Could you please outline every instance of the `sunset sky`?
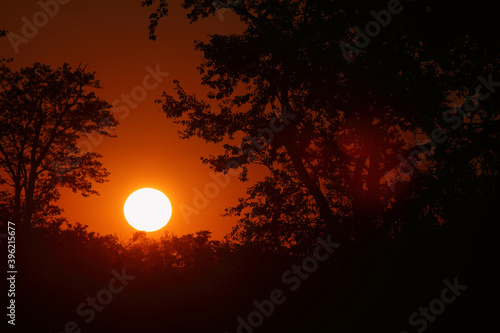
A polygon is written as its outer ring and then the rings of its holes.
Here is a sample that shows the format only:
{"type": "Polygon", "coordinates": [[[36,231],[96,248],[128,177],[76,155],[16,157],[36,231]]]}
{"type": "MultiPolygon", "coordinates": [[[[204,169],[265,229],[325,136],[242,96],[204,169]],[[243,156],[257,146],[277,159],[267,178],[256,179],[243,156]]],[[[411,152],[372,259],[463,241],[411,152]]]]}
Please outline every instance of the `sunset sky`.
{"type": "Polygon", "coordinates": [[[496,283],[495,254],[500,185],[500,39],[487,3],[450,3],[436,1],[224,0],[234,12],[216,0],[5,0],[0,2],[0,243],[4,264],[4,322],[9,332],[136,333],[181,332],[292,333],[425,332],[488,332],[495,324],[496,310],[487,299],[496,283]]]}
{"type": "MultiPolygon", "coordinates": [[[[40,21],[37,33],[25,28],[33,37],[17,45],[18,53],[8,38],[0,39],[0,56],[14,59],[13,68],[32,65],[36,61],[56,67],[66,62],[76,68],[79,64],[86,65],[88,70],[95,72],[103,87],[97,95],[110,103],[134,92],[139,93],[149,72],[157,70],[170,75],[160,78],[157,87],[153,78],[145,82],[150,87],[156,87],[148,91],[143,101],[119,102],[114,107],[129,108],[128,116],[124,111],[115,113],[121,121],[115,132],[118,138],[95,139],[91,150],[103,154],[102,162],[111,174],[108,182],[94,187],[100,192],[100,196],[83,197],[63,189],[60,204],[65,210],[64,216],[72,223],[77,222],[88,225],[90,230],[102,233],[115,233],[122,239],[129,238],[134,230],[126,221],[123,212],[123,205],[128,195],[140,188],[151,187],[160,190],[168,196],[173,206],[172,218],[166,227],[152,234],[157,235],[166,230],[179,234],[191,233],[207,229],[213,231],[215,238],[221,238],[230,231],[235,222],[234,218],[221,218],[224,208],[237,204],[237,198],[245,195],[245,191],[249,184],[240,182],[233,176],[230,182],[198,215],[191,215],[188,222],[178,210],[181,203],[193,208],[194,188],[202,189],[208,183],[213,182],[208,166],[201,164],[200,157],[218,153],[221,149],[197,139],[179,140],[177,132],[180,128],[168,120],[154,100],[160,97],[163,91],[172,92],[174,78],[179,80],[187,92],[205,96],[196,66],[202,61],[201,53],[194,51],[194,40],[206,40],[209,33],[230,33],[241,28],[239,21],[229,10],[191,25],[178,1],[173,1],[167,18],[161,21],[155,42],[148,39],[148,18],[153,9],[140,7],[140,1],[96,0],[72,0],[54,10],[54,14],[44,26],[41,4],[25,0],[15,2],[0,2],[0,28],[22,36],[26,20],[33,22],[33,16],[40,21]]],[[[250,184],[254,180],[250,173],[250,184]]]]}

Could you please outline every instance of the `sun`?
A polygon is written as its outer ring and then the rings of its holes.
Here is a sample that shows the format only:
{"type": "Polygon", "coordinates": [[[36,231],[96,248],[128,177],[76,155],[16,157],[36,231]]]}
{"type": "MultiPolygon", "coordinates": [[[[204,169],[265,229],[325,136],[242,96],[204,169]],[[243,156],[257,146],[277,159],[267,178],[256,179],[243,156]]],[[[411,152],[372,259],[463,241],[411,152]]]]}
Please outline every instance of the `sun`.
{"type": "Polygon", "coordinates": [[[142,188],[132,193],[127,199],[124,205],[124,214],[127,221],[131,226],[138,230],[147,232],[159,230],[167,224],[172,214],[172,206],[167,196],[160,191],[152,188],[142,188]]]}

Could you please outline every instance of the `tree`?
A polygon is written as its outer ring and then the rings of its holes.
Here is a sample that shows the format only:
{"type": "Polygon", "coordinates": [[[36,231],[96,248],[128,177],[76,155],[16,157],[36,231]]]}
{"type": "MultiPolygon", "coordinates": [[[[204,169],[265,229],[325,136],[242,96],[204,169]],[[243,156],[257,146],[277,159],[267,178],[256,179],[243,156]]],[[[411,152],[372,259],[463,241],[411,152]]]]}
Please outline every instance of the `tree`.
{"type": "Polygon", "coordinates": [[[61,211],[54,203],[60,197],[59,188],[66,187],[85,196],[99,193],[92,188],[92,182],[103,183],[109,173],[102,165],[99,159],[101,155],[89,150],[88,143],[83,140],[86,136],[94,134],[112,137],[111,131],[118,123],[111,112],[111,105],[96,96],[94,90],[100,88],[99,81],[95,79],[95,74],[86,71],[84,67],[72,69],[69,63],[55,69],[40,63],[14,71],[8,67],[8,63],[4,61],[0,66],[0,186],[9,189],[9,196],[1,198],[5,202],[9,202],[10,220],[27,228],[32,223],[40,223],[50,217],[58,216],[61,211]]]}
{"type": "MultiPolygon", "coordinates": [[[[447,143],[437,148],[431,144],[436,126],[443,127],[443,110],[458,99],[451,98],[460,90],[459,97],[475,83],[471,73],[483,73],[497,67],[498,56],[494,50],[498,43],[487,30],[481,35],[475,21],[458,22],[457,17],[469,18],[470,8],[450,7],[444,4],[410,3],[388,12],[387,2],[363,3],[344,1],[272,1],[245,1],[233,7],[233,11],[247,27],[242,34],[212,35],[208,42],[197,42],[196,47],[204,53],[205,61],[199,66],[203,84],[213,89],[208,98],[220,104],[220,110],[213,111],[211,105],[187,94],[177,81],[176,96],[165,92],[162,102],[167,117],[184,126],[181,138],[197,136],[215,144],[227,139],[233,143],[224,145],[226,153],[203,160],[217,171],[226,171],[230,164],[243,166],[242,180],[246,179],[246,165],[261,164],[268,168],[270,176],[250,190],[251,196],[230,212],[239,215],[245,213],[242,228],[246,239],[264,238],[269,241],[297,240],[297,231],[310,237],[327,231],[342,241],[376,238],[377,232],[386,237],[397,226],[402,207],[418,197],[420,211],[429,203],[427,188],[431,179],[443,175],[434,162],[436,150],[451,147],[466,166],[474,156],[460,153],[461,148],[447,143]],[[417,149],[422,161],[411,176],[410,186],[389,186],[382,182],[386,173],[401,166],[400,158],[408,160],[415,157],[417,149]],[[345,44],[356,45],[358,49],[346,59],[345,44]],[[378,26],[378,33],[362,32],[369,24],[378,26]],[[286,114],[292,114],[293,121],[275,121],[286,114]],[[282,131],[269,131],[272,119],[282,131]],[[298,218],[302,227],[290,227],[298,218]],[[243,135],[242,145],[233,138],[243,135]],[[409,139],[411,134],[422,143],[409,139]],[[424,176],[424,168],[432,175],[424,176]]],[[[215,8],[208,1],[186,1],[182,6],[190,11],[187,15],[193,22],[213,14],[215,8]]],[[[150,35],[153,40],[160,18],[168,14],[167,0],[143,1],[144,6],[158,3],[157,10],[151,16],[150,35]]],[[[492,149],[479,141],[473,145],[485,151],[492,149]]],[[[490,121],[497,118],[490,112],[490,121]]]]}

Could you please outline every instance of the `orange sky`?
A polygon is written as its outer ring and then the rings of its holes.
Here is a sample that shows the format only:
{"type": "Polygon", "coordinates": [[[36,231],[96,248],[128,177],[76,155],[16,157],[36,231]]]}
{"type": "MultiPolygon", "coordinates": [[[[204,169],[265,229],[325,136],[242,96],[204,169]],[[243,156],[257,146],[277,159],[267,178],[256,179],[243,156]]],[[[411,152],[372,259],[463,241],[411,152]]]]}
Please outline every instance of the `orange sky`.
{"type": "MultiPolygon", "coordinates": [[[[95,72],[103,87],[98,96],[111,103],[120,98],[122,94],[140,93],[144,78],[148,73],[146,66],[154,69],[159,65],[160,71],[170,73],[157,87],[148,92],[144,100],[137,103],[123,119],[115,132],[117,138],[96,139],[91,150],[103,154],[102,162],[111,174],[107,183],[96,186],[101,195],[87,198],[64,190],[61,204],[69,221],[87,224],[90,230],[102,233],[115,233],[123,239],[128,238],[134,230],[126,221],[123,215],[123,204],[130,193],[142,187],[152,187],[162,191],[170,198],[173,208],[173,217],[164,229],[180,235],[206,229],[213,231],[215,238],[220,238],[230,231],[236,220],[219,217],[225,208],[237,204],[237,198],[244,196],[248,183],[241,184],[234,176],[227,187],[221,190],[220,194],[211,199],[207,207],[186,221],[179,212],[179,205],[184,204],[193,207],[194,188],[202,189],[208,183],[213,182],[208,166],[201,164],[200,157],[220,152],[221,148],[196,139],[179,141],[177,132],[180,128],[168,120],[154,101],[164,91],[172,92],[172,79],[178,79],[187,91],[204,97],[206,92],[201,86],[201,81],[196,66],[201,62],[201,54],[194,51],[194,40],[207,40],[206,34],[236,32],[241,26],[235,15],[228,11],[223,13],[223,20],[217,15],[191,25],[185,17],[186,12],[179,7],[180,1],[172,1],[169,16],[160,22],[155,43],[148,39],[148,17],[152,9],[140,7],[140,0],[121,1],[117,0],[59,0],[67,3],[59,6],[58,12],[44,25],[38,1],[22,1],[0,2],[0,28],[22,36],[23,17],[33,23],[33,15],[40,20],[38,31],[25,43],[19,44],[17,54],[8,38],[0,39],[0,57],[14,57],[13,67],[31,65],[37,61],[57,67],[66,61],[74,67],[87,63],[87,69],[95,72]]],[[[152,79],[146,82],[150,87],[156,82],[152,79]]],[[[127,105],[122,101],[115,107],[127,105]]],[[[116,116],[124,116],[123,111],[116,116]]]]}

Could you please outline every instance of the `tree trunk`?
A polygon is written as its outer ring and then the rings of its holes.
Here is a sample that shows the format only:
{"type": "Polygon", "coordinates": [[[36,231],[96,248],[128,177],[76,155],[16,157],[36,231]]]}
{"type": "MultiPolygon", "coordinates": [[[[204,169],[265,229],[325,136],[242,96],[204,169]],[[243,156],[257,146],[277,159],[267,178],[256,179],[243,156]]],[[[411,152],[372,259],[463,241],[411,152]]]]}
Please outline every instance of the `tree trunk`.
{"type": "Polygon", "coordinates": [[[35,185],[37,177],[36,176],[36,169],[32,168],[30,171],[30,174],[27,186],[25,192],[25,208],[24,217],[22,223],[27,231],[31,230],[31,223],[32,217],[34,213],[34,201],[35,185]]]}
{"type": "MultiPolygon", "coordinates": [[[[313,197],[319,210],[321,219],[324,221],[333,240],[340,242],[344,242],[348,240],[348,236],[344,225],[338,223],[329,205],[328,201],[317,182],[306,168],[302,160],[299,146],[297,140],[294,123],[287,125],[289,127],[292,134],[283,140],[283,143],[291,159],[293,165],[300,179],[313,197]]],[[[287,91],[285,88],[281,95],[281,104],[283,109],[291,110],[288,100],[287,91]]]]}
{"type": "Polygon", "coordinates": [[[22,190],[21,186],[18,181],[16,181],[14,191],[15,191],[14,196],[14,202],[13,221],[16,225],[20,225],[21,219],[21,190],[22,190]]]}

